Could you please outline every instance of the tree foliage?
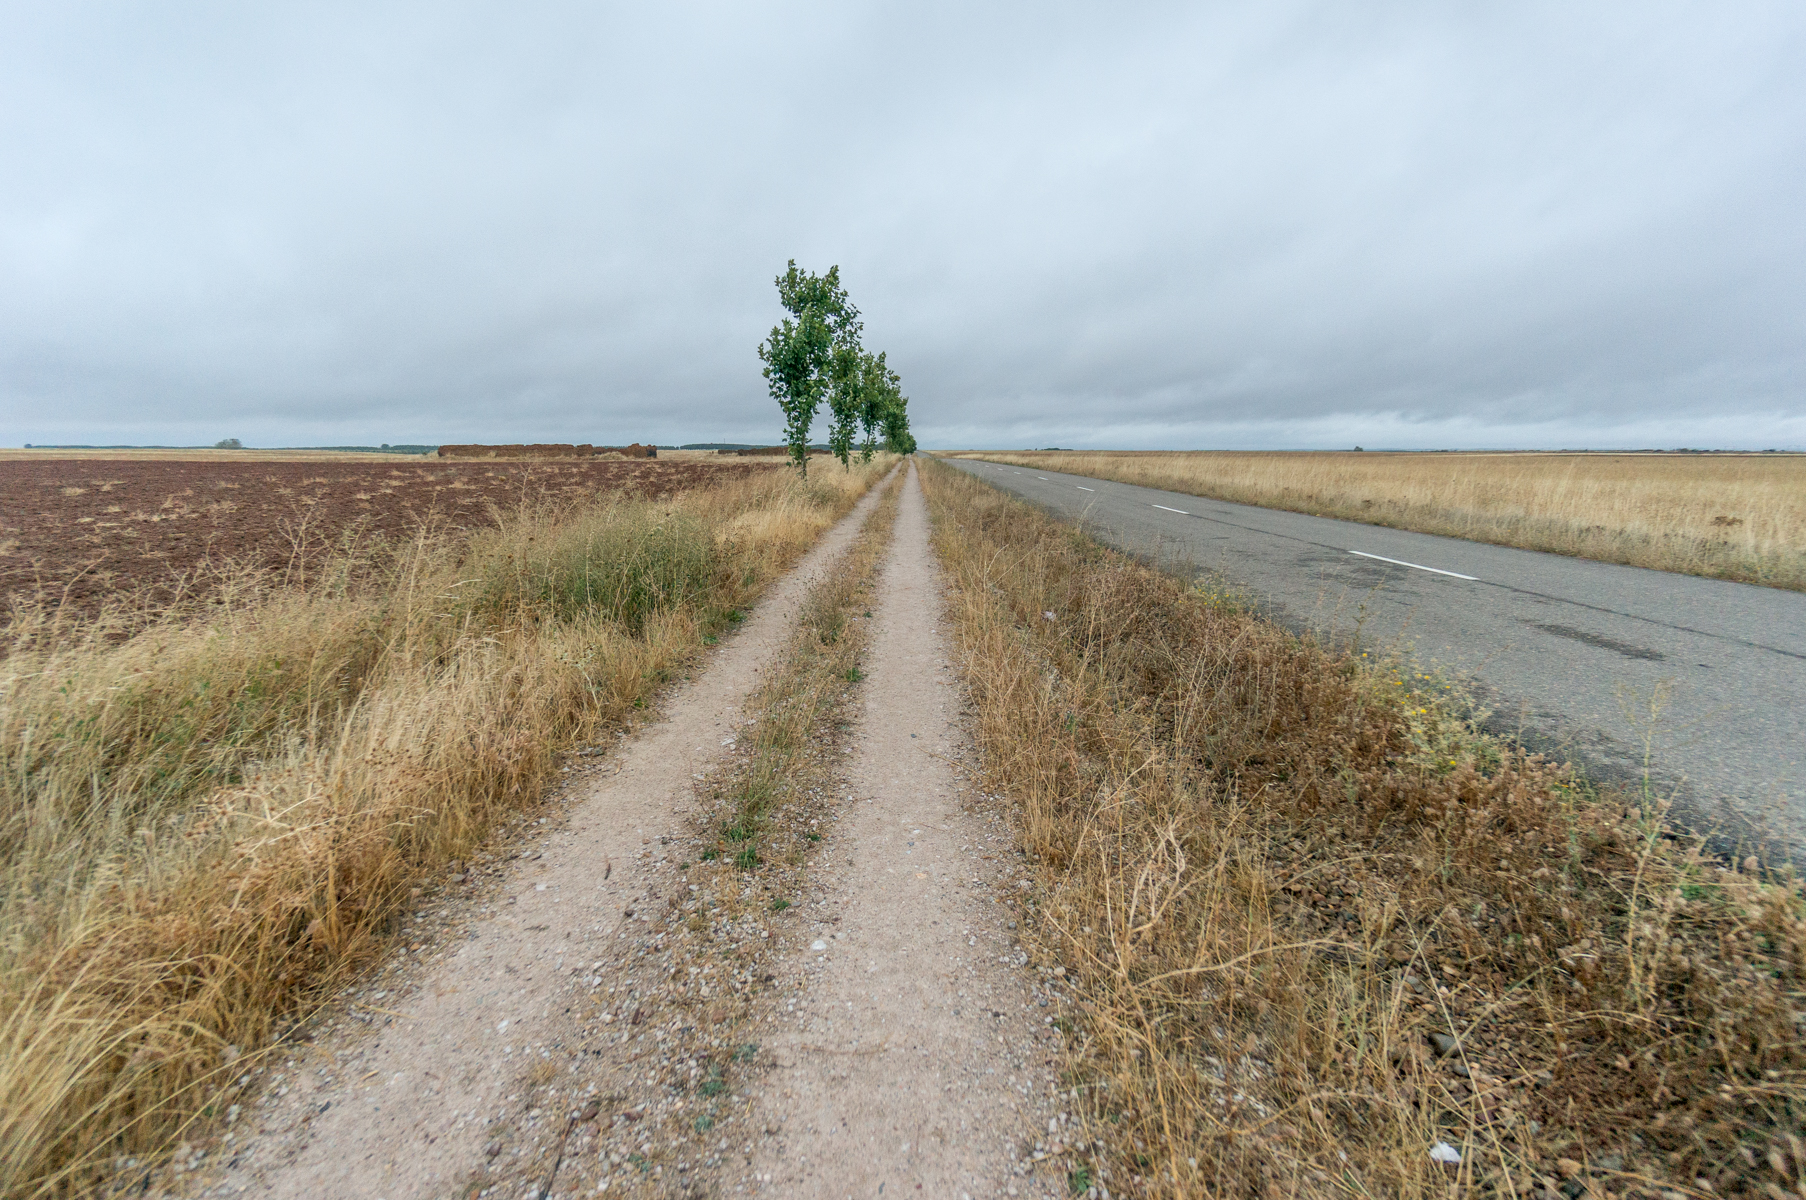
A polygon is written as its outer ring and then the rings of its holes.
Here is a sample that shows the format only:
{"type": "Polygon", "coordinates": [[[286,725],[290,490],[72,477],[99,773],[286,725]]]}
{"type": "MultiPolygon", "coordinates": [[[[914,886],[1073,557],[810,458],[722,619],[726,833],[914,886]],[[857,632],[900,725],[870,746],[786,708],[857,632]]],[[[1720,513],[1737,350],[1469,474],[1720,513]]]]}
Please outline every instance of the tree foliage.
{"type": "Polygon", "coordinates": [[[821,276],[801,269],[790,259],[786,273],[775,280],[781,303],[788,313],[759,348],[770,393],[781,407],[786,420],[785,439],[792,457],[806,476],[808,438],[819,406],[832,381],[836,349],[850,338],[856,346],[859,328],[858,314],[840,283],[837,265],[821,276]]]}
{"type": "Polygon", "coordinates": [[[908,433],[907,400],[901,393],[901,376],[889,369],[884,351],[864,360],[860,418],[864,433],[862,453],[865,460],[869,461],[876,445],[876,433],[883,431],[886,449],[899,453],[914,453],[914,438],[908,433]]]}
{"type": "Polygon", "coordinates": [[[850,468],[850,454],[858,428],[863,406],[863,395],[865,383],[865,352],[855,340],[836,343],[833,351],[828,392],[828,400],[832,422],[828,442],[831,451],[846,467],[850,468]]]}
{"type": "Polygon", "coordinates": [[[821,276],[800,268],[790,259],[786,273],[776,278],[779,299],[787,313],[759,348],[765,379],[785,418],[785,440],[798,467],[806,474],[809,436],[822,400],[828,401],[832,423],[828,446],[848,469],[856,437],[863,428],[862,456],[868,462],[875,447],[875,434],[882,430],[887,450],[911,454],[916,446],[908,427],[907,401],[900,392],[901,378],[887,366],[884,353],[871,354],[861,345],[862,321],[839,278],[837,265],[821,276]]]}

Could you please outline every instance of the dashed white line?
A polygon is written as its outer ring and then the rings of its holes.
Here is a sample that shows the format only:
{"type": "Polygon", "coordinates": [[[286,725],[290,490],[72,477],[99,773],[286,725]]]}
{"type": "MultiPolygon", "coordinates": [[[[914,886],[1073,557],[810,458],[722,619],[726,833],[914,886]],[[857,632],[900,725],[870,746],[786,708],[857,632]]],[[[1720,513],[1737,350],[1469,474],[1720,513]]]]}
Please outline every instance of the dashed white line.
{"type": "Polygon", "coordinates": [[[1385,557],[1355,550],[1348,550],[1350,554],[1386,562],[1428,572],[1470,581],[1477,581],[1477,577],[1385,557]]]}
{"type": "Polygon", "coordinates": [[[1077,490],[1094,491],[1096,490],[1092,488],[1086,487],[1082,485],[1075,485],[1077,488],[1077,490]]]}
{"type": "Polygon", "coordinates": [[[1152,507],[1166,511],[1176,513],[1180,515],[1191,515],[1187,511],[1156,504],[1153,504],[1152,507]]]}

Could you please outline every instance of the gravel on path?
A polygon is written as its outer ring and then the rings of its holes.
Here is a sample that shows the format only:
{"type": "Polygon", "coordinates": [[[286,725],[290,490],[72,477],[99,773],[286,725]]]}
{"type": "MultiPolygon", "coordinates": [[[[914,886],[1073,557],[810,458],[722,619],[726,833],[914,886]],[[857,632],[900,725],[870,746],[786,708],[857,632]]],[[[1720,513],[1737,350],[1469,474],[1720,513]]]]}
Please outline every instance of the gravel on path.
{"type": "Polygon", "coordinates": [[[848,781],[856,802],[830,835],[839,850],[812,867],[833,931],[798,948],[811,982],[768,1046],[776,1061],[752,1098],[783,1136],[758,1146],[752,1165],[754,1187],[766,1194],[808,1197],[931,1195],[946,1198],[1065,1194],[1065,1182],[1037,1172],[1036,1139],[1058,1124],[1060,1041],[1049,996],[1038,990],[998,893],[1020,884],[1015,839],[1000,814],[962,800],[958,760],[972,756],[971,741],[961,722],[962,687],[950,656],[941,578],[931,546],[926,506],[912,462],[875,613],[864,698],[848,781]]]}

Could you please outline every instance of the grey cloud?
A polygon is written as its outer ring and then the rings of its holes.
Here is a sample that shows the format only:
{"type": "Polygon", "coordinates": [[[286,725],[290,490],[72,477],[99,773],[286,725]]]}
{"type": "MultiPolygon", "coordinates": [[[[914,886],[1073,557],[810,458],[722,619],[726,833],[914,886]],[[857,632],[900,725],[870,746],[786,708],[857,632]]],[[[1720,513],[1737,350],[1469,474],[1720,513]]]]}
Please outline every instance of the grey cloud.
{"type": "Polygon", "coordinates": [[[0,440],[208,441],[231,433],[257,445],[365,440],[775,438],[778,423],[752,350],[777,315],[770,279],[790,256],[818,269],[839,262],[876,344],[902,369],[923,444],[1805,444],[1801,313],[1806,312],[1806,86],[1798,78],[1806,21],[1793,6],[1520,6],[1492,11],[1418,5],[847,6],[797,3],[765,6],[270,7],[101,5],[0,11],[0,269],[0,440]]]}

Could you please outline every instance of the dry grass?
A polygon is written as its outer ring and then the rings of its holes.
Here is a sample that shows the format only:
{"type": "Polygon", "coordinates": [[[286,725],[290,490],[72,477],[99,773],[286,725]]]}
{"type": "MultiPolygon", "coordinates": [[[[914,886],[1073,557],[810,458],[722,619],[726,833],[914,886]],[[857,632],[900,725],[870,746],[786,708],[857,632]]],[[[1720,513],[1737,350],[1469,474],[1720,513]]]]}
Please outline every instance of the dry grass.
{"type": "Polygon", "coordinates": [[[1611,562],[1794,589],[1806,589],[1806,455],[1370,453],[1086,452],[1025,452],[960,456],[1068,472],[1231,501],[1611,562]]]}
{"type": "Polygon", "coordinates": [[[562,752],[643,703],[674,666],[790,562],[889,466],[878,462],[861,472],[821,472],[805,485],[778,471],[660,501],[614,501],[580,509],[524,508],[493,531],[458,540],[427,532],[381,560],[340,560],[302,589],[252,586],[196,613],[75,621],[30,611],[9,626],[0,682],[0,1194],[59,1195],[91,1187],[120,1158],[154,1156],[211,1105],[281,1025],[379,952],[415,881],[469,852],[502,815],[536,801],[562,752]]]}
{"type": "Polygon", "coordinates": [[[1131,562],[962,473],[938,466],[927,475],[939,549],[950,575],[986,772],[1019,807],[1024,849],[1038,865],[1043,889],[1025,928],[1076,990],[1069,1083],[1087,1090],[1090,1122],[1067,1160],[1071,1183],[1137,1196],[1729,1195],[1806,1198],[1806,1045],[1806,915],[1797,881],[1711,861],[1666,835],[1658,812],[1582,792],[1558,769],[1473,733],[1412,680],[1363,667],[1131,562]],[[1459,1166],[1431,1160],[1438,1141],[1460,1153],[1459,1166]]]}

